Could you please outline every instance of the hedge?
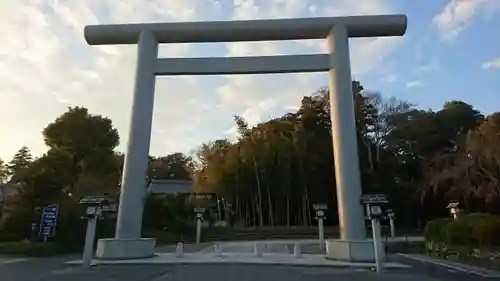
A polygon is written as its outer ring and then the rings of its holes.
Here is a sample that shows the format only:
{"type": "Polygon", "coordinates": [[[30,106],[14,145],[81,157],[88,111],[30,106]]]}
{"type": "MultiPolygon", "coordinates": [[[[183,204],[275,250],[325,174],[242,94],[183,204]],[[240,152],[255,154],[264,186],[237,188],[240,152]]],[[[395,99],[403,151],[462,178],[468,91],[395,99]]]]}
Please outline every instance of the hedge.
{"type": "Polygon", "coordinates": [[[475,213],[471,214],[459,216],[457,220],[453,220],[450,218],[440,218],[428,222],[425,229],[425,241],[432,244],[438,243],[452,246],[485,247],[497,246],[499,244],[498,237],[500,237],[500,216],[482,213],[475,213]]]}
{"type": "Polygon", "coordinates": [[[69,253],[74,251],[74,249],[68,248],[54,242],[38,242],[21,241],[17,242],[6,242],[0,243],[0,254],[19,256],[42,257],[51,256],[60,254],[69,253]]]}
{"type": "Polygon", "coordinates": [[[432,242],[442,242],[444,238],[443,235],[443,230],[446,226],[446,225],[452,221],[452,219],[450,218],[440,218],[429,221],[426,225],[424,235],[426,241],[432,242]]]}

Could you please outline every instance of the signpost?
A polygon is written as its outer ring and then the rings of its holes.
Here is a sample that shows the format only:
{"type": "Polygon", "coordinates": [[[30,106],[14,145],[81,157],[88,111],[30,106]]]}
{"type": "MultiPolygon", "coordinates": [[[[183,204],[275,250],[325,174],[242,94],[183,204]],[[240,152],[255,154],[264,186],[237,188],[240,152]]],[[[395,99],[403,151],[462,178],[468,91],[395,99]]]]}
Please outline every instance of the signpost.
{"type": "Polygon", "coordinates": [[[383,272],[382,256],[383,248],[381,245],[381,240],[380,219],[383,215],[382,205],[387,204],[388,202],[387,197],[382,194],[370,194],[366,195],[361,195],[361,203],[365,205],[368,218],[371,220],[374,246],[374,251],[376,266],[377,273],[380,274],[383,272]]]}
{"type": "Polygon", "coordinates": [[[48,205],[43,207],[39,231],[39,235],[43,237],[45,243],[49,237],[53,237],[55,234],[56,227],[57,223],[57,219],[59,211],[59,206],[56,204],[51,204],[53,205],[48,205]]]}

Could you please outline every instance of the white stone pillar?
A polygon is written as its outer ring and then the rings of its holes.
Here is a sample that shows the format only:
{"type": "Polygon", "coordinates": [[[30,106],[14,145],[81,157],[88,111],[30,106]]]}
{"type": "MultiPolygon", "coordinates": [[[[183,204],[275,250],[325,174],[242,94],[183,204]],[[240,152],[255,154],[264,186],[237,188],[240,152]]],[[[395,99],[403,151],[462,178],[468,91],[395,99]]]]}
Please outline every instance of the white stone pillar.
{"type": "Polygon", "coordinates": [[[96,230],[97,218],[93,217],[88,219],[87,227],[86,232],[84,248],[82,258],[82,263],[84,267],[90,267],[91,265],[92,259],[94,255],[94,242],[96,230]]]}
{"type": "Polygon", "coordinates": [[[334,157],[340,232],[340,236],[342,240],[362,240],[366,239],[366,232],[364,222],[364,216],[362,207],[360,203],[360,197],[362,193],[361,186],[359,163],[358,155],[353,93],[352,92],[352,82],[350,66],[349,47],[348,35],[345,27],[341,25],[337,25],[331,31],[327,39],[331,61],[335,66],[329,70],[329,84],[331,113],[332,133],[334,157]]]}
{"type": "Polygon", "coordinates": [[[144,204],[144,198],[146,194],[145,186],[147,173],[154,102],[155,80],[155,75],[154,70],[157,59],[158,51],[158,43],[151,31],[143,31],[139,37],[134,91],[128,144],[125,156],[116,229],[116,239],[137,239],[141,237],[142,220],[144,204]]]}
{"type": "Polygon", "coordinates": [[[395,226],[394,217],[390,217],[390,234],[393,239],[396,236],[395,231],[395,226]]]}
{"type": "Polygon", "coordinates": [[[324,230],[323,217],[318,217],[318,223],[319,239],[319,243],[320,249],[324,249],[325,247],[324,234],[324,230]]]}
{"type": "Polygon", "coordinates": [[[196,244],[200,244],[201,240],[201,231],[202,221],[201,217],[196,219],[196,244]]]}

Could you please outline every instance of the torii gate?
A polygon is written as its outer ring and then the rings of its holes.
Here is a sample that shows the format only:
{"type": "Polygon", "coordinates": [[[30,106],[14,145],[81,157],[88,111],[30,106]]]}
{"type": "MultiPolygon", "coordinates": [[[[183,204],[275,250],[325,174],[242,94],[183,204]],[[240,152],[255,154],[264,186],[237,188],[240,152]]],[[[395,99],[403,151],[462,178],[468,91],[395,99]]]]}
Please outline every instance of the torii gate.
{"type": "Polygon", "coordinates": [[[95,45],[138,44],[138,52],[129,138],[125,160],[115,238],[98,241],[98,258],[139,258],[153,255],[154,239],[141,238],[144,184],[149,152],[154,101],[155,79],[156,75],[207,75],[318,72],[328,71],[330,96],[332,131],[341,241],[327,241],[328,255],[342,259],[363,260],[363,252],[370,251],[371,245],[359,242],[366,239],[363,210],[360,204],[361,188],[350,63],[348,39],[358,37],[403,36],[406,30],[407,20],[406,15],[379,15],[373,16],[335,17],[232,21],[157,23],[106,25],[86,26],[84,32],[87,44],[95,45]],[[158,43],[226,42],[315,39],[325,38],[328,44],[328,54],[239,57],[191,58],[158,58],[158,43]],[[337,251],[344,252],[337,255],[337,251]]]}

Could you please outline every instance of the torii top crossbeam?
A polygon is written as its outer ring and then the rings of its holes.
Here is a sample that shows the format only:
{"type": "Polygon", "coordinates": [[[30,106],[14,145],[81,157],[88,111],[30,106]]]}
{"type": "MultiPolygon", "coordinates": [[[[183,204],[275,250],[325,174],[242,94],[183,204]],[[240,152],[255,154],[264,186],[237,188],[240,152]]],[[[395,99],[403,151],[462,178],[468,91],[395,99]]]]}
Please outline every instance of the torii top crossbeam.
{"type": "Polygon", "coordinates": [[[84,32],[87,43],[91,45],[137,44],[139,36],[143,31],[152,31],[158,43],[188,43],[217,42],[258,41],[315,39],[326,38],[333,27],[341,24],[347,28],[348,37],[366,37],[399,36],[404,35],[407,27],[407,15],[376,15],[371,16],[330,17],[310,18],[282,19],[228,21],[196,22],[149,23],[133,24],[92,25],[86,26],[84,32]]]}

